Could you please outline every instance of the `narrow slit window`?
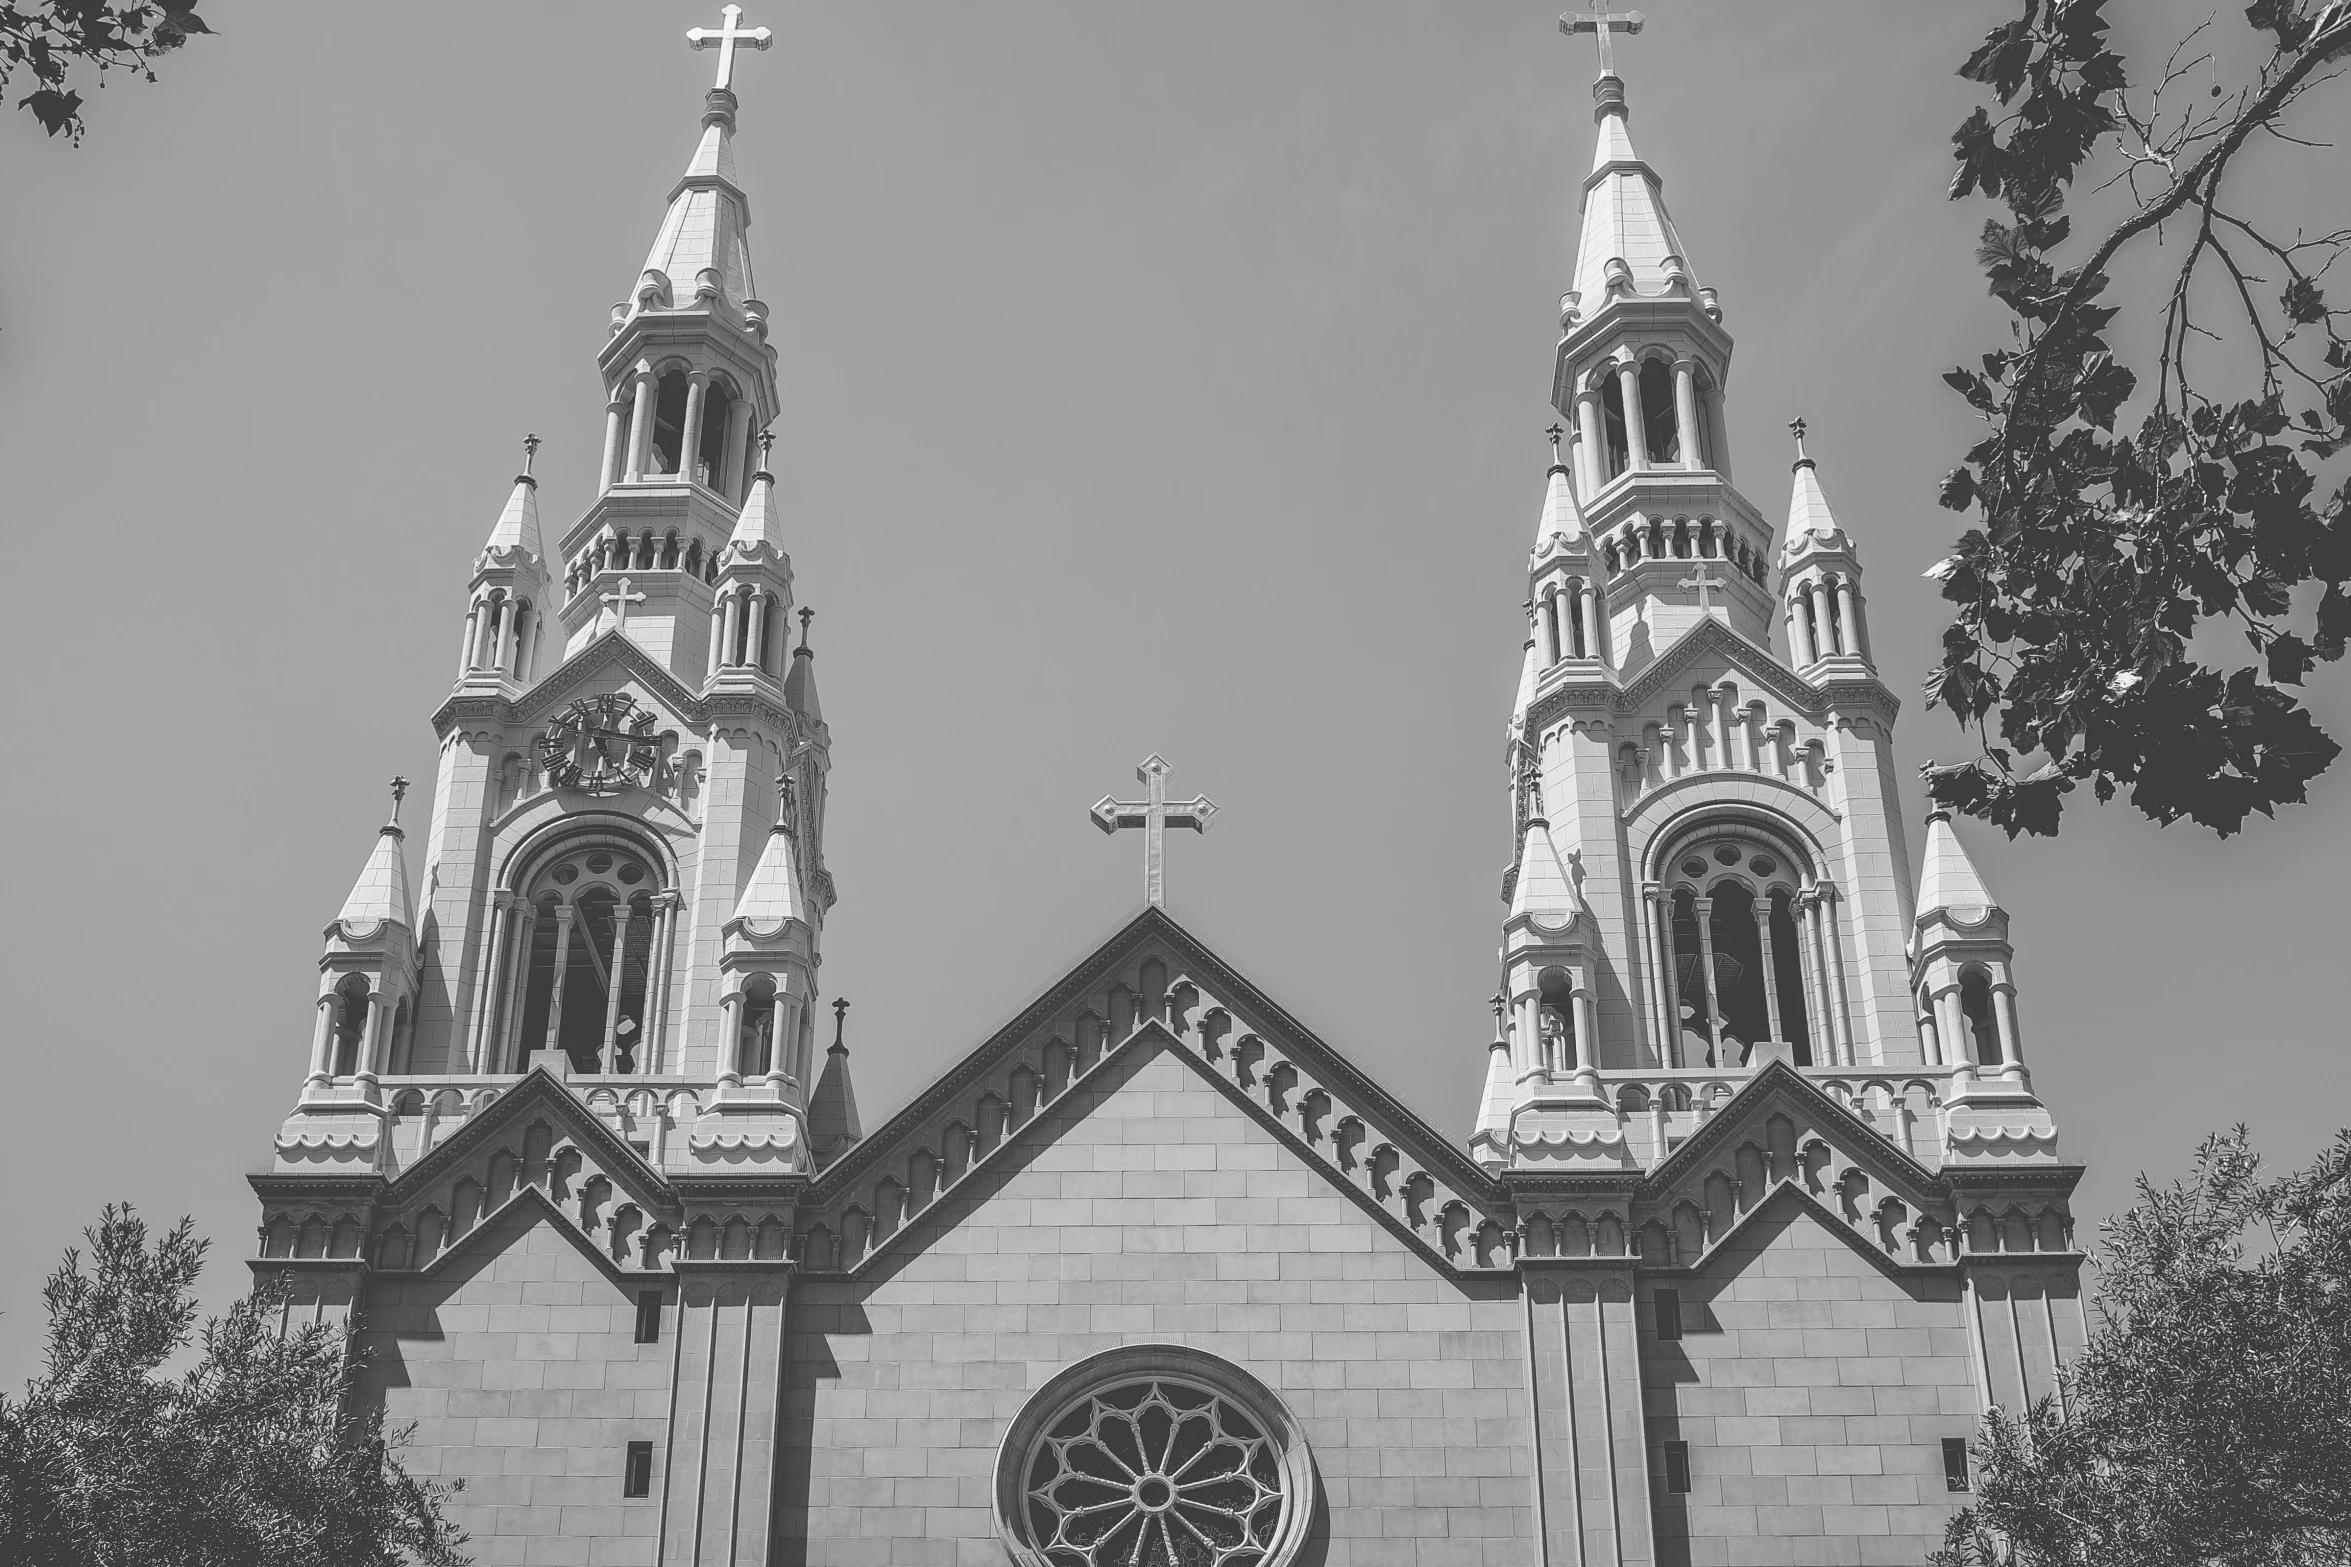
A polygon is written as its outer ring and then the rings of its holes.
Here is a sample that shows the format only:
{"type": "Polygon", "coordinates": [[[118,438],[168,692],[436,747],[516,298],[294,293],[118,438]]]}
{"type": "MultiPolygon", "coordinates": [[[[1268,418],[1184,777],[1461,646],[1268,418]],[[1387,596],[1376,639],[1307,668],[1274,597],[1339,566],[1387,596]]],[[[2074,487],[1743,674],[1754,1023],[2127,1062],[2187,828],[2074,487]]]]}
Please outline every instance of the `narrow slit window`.
{"type": "Polygon", "coordinates": [[[1663,1443],[1663,1460],[1665,1488],[1669,1494],[1687,1495],[1691,1490],[1688,1442],[1676,1440],[1663,1443]]]}
{"type": "Polygon", "coordinates": [[[1678,1290],[1660,1288],[1653,1292],[1656,1336],[1661,1342],[1680,1341],[1683,1336],[1683,1320],[1678,1290]]]}
{"type": "Polygon", "coordinates": [[[1941,1441],[1947,1490],[1951,1492],[1966,1492],[1972,1489],[1967,1441],[1963,1438],[1946,1438],[1941,1441]]]}
{"type": "Polygon", "coordinates": [[[651,1344],[659,1342],[662,1310],[662,1292],[658,1290],[640,1291],[637,1297],[634,1341],[639,1344],[651,1344]]]}
{"type": "Polygon", "coordinates": [[[623,1498],[643,1498],[649,1496],[653,1453],[653,1444],[649,1439],[627,1442],[624,1466],[623,1498]]]}

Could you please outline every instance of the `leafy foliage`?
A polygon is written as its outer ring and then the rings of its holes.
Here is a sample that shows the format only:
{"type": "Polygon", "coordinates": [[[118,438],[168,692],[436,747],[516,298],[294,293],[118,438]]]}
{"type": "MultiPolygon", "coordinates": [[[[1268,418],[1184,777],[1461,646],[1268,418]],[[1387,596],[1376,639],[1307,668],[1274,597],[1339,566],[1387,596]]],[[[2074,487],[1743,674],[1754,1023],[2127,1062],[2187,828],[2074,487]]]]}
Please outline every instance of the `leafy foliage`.
{"type": "Polygon", "coordinates": [[[1987,1422],[1977,1469],[1977,1501],[1953,1519],[1936,1567],[2141,1567],[2160,1562],[2229,1567],[2318,1567],[2351,1559],[2351,1287],[2351,1131],[2345,1131],[2308,1171],[2265,1182],[2242,1127],[2204,1143],[2189,1181],[2161,1189],[2141,1178],[2137,1203],[2105,1226],[2098,1322],[2086,1352],[2066,1377],[2063,1394],[2011,1419],[1997,1410],[1987,1422]]]}
{"type": "Polygon", "coordinates": [[[90,1271],[73,1251],[47,1282],[48,1337],[45,1369],[17,1402],[0,1397],[0,1558],[22,1567],[202,1567],[231,1562],[259,1567],[460,1566],[460,1539],[440,1515],[444,1487],[410,1478],[395,1459],[404,1432],[386,1436],[380,1413],[346,1408],[352,1348],[342,1330],[318,1323],[281,1330],[283,1292],[258,1291],[197,1331],[193,1289],[206,1249],[185,1220],[154,1241],[131,1209],[109,1207],[88,1236],[90,1271]],[[191,1344],[201,1341],[195,1366],[177,1379],[157,1375],[164,1362],[191,1344]]]}
{"type": "Polygon", "coordinates": [[[2086,779],[2101,802],[2126,787],[2142,812],[2164,824],[2184,817],[2230,834],[2254,812],[2296,801],[2341,750],[2288,689],[2351,645],[2351,483],[2320,497],[2321,466],[2351,442],[2351,350],[2321,284],[2351,232],[2278,240],[2227,207],[2224,181],[2252,136],[2291,141],[2282,123],[2302,93],[2334,77],[2351,46],[2351,0],[2258,0],[2244,13],[2269,52],[2254,80],[2225,95],[2217,83],[2181,110],[2173,102],[2208,55],[2184,61],[2192,33],[2150,89],[2135,95],[2125,62],[2109,45],[2105,0],[2019,0],[2020,13],[1987,36],[1959,73],[1987,87],[2001,114],[1980,105],[1955,132],[1952,195],[1999,198],[2009,218],[1985,223],[1976,259],[2011,318],[2011,344],[1943,376],[1989,426],[1941,486],[1940,503],[1977,521],[1930,574],[1956,609],[1926,693],[1979,735],[1980,757],[1923,769],[1936,803],[2020,832],[2054,833],[2065,796],[2086,779]],[[2074,241],[2066,197],[2103,146],[2133,210],[2097,242],[2074,241]],[[2160,305],[2112,303],[2108,269],[2125,249],[2184,242],[2160,305]],[[2123,312],[2161,328],[2158,374],[2148,394],[2108,341],[2123,312]],[[2207,621],[2237,624],[2259,658],[2236,670],[2201,663],[2190,643],[2207,621]],[[2240,322],[2226,337],[2196,318],[2214,294],[2240,322]],[[2233,342],[2240,362],[2208,362],[2233,342]]]}
{"type": "Polygon", "coordinates": [[[17,106],[31,111],[52,137],[62,133],[78,145],[85,130],[81,94],[66,87],[70,69],[79,62],[94,65],[102,81],[109,69],[128,69],[153,82],[152,61],[211,29],[196,13],[197,0],[0,0],[0,89],[4,89],[18,69],[28,71],[37,86],[17,106]]]}

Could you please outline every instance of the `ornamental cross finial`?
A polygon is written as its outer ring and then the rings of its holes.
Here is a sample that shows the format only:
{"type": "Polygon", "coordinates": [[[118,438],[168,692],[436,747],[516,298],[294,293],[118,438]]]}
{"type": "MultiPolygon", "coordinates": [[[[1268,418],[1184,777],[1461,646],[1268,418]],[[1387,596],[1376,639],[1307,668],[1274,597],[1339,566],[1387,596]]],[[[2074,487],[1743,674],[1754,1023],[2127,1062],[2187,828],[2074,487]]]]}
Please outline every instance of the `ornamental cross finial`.
{"type": "Polygon", "coordinates": [[[851,1004],[845,997],[836,997],[833,1007],[836,1017],[836,1037],[831,1049],[845,1053],[847,1049],[843,1036],[845,1029],[845,1018],[851,1004]]]}
{"type": "Polygon", "coordinates": [[[772,481],[772,474],[769,470],[770,456],[775,439],[772,429],[763,427],[756,439],[760,454],[760,472],[767,474],[772,481]]]}
{"type": "Polygon", "coordinates": [[[798,612],[801,629],[801,640],[798,652],[810,652],[809,631],[815,612],[812,607],[802,606],[798,612]]]}
{"type": "Polygon", "coordinates": [[[1562,424],[1554,422],[1546,432],[1550,444],[1552,466],[1557,467],[1562,465],[1561,452],[1561,445],[1565,430],[1562,424]]]}
{"type": "Polygon", "coordinates": [[[1722,581],[1708,577],[1706,564],[1702,559],[1694,569],[1692,576],[1681,579],[1677,586],[1686,589],[1696,589],[1699,600],[1698,607],[1703,615],[1711,612],[1710,589],[1728,585],[1722,581]]]}
{"type": "Polygon", "coordinates": [[[1122,801],[1107,795],[1092,807],[1091,818],[1106,835],[1127,828],[1140,828],[1144,831],[1146,898],[1149,907],[1164,907],[1164,833],[1171,826],[1205,833],[1218,809],[1204,794],[1187,801],[1168,800],[1165,779],[1171,767],[1155,753],[1138,766],[1136,776],[1145,786],[1146,799],[1139,801],[1122,801]]]}
{"type": "Polygon", "coordinates": [[[526,478],[531,475],[536,452],[542,443],[541,438],[532,433],[524,437],[525,457],[523,473],[526,478]]]}
{"type": "Polygon", "coordinates": [[[401,804],[411,784],[404,776],[396,775],[389,783],[393,799],[390,825],[397,827],[401,804]]]}
{"type": "Polygon", "coordinates": [[[743,13],[740,5],[728,4],[722,8],[722,24],[718,29],[690,28],[686,35],[691,47],[697,50],[715,48],[720,52],[714,89],[731,90],[735,52],[738,44],[762,51],[772,46],[772,31],[765,26],[745,30],[739,26],[743,13]]]}
{"type": "Polygon", "coordinates": [[[1804,445],[1804,441],[1808,428],[1807,422],[1802,416],[1790,421],[1787,427],[1791,431],[1796,443],[1799,462],[1806,460],[1807,456],[1804,445]]]}
{"type": "Polygon", "coordinates": [[[1621,32],[1631,35],[1640,33],[1645,25],[1645,16],[1639,10],[1618,14],[1604,8],[1588,13],[1570,13],[1560,18],[1559,25],[1562,34],[1573,36],[1588,33],[1595,35],[1601,76],[1615,76],[1611,38],[1612,33],[1621,32]]]}

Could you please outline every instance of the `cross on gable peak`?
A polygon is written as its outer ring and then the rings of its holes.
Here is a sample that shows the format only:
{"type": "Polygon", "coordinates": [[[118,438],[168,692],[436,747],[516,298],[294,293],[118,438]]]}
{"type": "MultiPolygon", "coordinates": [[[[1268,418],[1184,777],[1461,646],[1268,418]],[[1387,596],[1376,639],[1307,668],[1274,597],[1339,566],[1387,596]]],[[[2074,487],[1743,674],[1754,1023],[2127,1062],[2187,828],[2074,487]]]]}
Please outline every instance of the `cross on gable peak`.
{"type": "Polygon", "coordinates": [[[1164,906],[1164,834],[1170,826],[1205,833],[1219,808],[1203,794],[1185,802],[1168,799],[1165,779],[1172,769],[1162,756],[1153,752],[1136,769],[1136,778],[1145,785],[1145,799],[1127,802],[1108,795],[1093,805],[1090,815],[1096,826],[1107,835],[1123,829],[1139,828],[1144,832],[1146,900],[1150,907],[1164,906]]]}

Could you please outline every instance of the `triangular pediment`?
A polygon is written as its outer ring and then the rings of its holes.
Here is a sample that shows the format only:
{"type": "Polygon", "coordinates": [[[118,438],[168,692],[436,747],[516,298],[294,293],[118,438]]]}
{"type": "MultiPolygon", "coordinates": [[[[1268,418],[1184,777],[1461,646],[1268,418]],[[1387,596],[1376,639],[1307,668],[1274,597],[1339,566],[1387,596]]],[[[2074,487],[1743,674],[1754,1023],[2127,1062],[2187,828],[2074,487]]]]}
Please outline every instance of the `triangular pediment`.
{"type": "Polygon", "coordinates": [[[693,692],[628,636],[613,630],[597,637],[538,682],[512,699],[499,695],[461,692],[448,699],[434,716],[435,731],[445,734],[460,717],[526,726],[539,722],[580,696],[614,688],[623,681],[635,683],[658,707],[677,716],[680,722],[705,732],[716,717],[764,718],[782,728],[795,722],[778,693],[773,699],[754,691],[734,691],[706,696],[693,692]]]}
{"type": "Polygon", "coordinates": [[[1491,1176],[1233,971],[1161,911],[1147,910],[817,1179],[805,1202],[801,1252],[805,1268],[859,1270],[895,1247],[919,1243],[919,1216],[998,1161],[1008,1162],[1072,1124],[1060,1107],[1156,1053],[1172,1055],[1239,1107],[1292,1158],[1348,1192],[1436,1266],[1454,1272],[1506,1271],[1507,1200],[1491,1176]]]}
{"type": "Polygon", "coordinates": [[[470,1246],[492,1221],[519,1202],[533,1201],[613,1275],[658,1272],[674,1254],[684,1215],[680,1194],[639,1152],[544,1068],[534,1068],[511,1089],[472,1109],[462,1124],[434,1142],[385,1188],[378,1202],[376,1267],[382,1271],[429,1271],[470,1246]]]}
{"type": "Polygon", "coordinates": [[[1757,1072],[1642,1180],[1632,1203],[1641,1254],[1652,1265],[1692,1266],[1730,1240],[1762,1207],[1787,1195],[1800,1198],[1861,1248],[1890,1266],[1944,1266],[1954,1259],[1955,1206],[1945,1183],[1896,1141],[1919,1133],[1904,1122],[1875,1126],[1787,1063],[1774,1060],[1757,1072]]]}

